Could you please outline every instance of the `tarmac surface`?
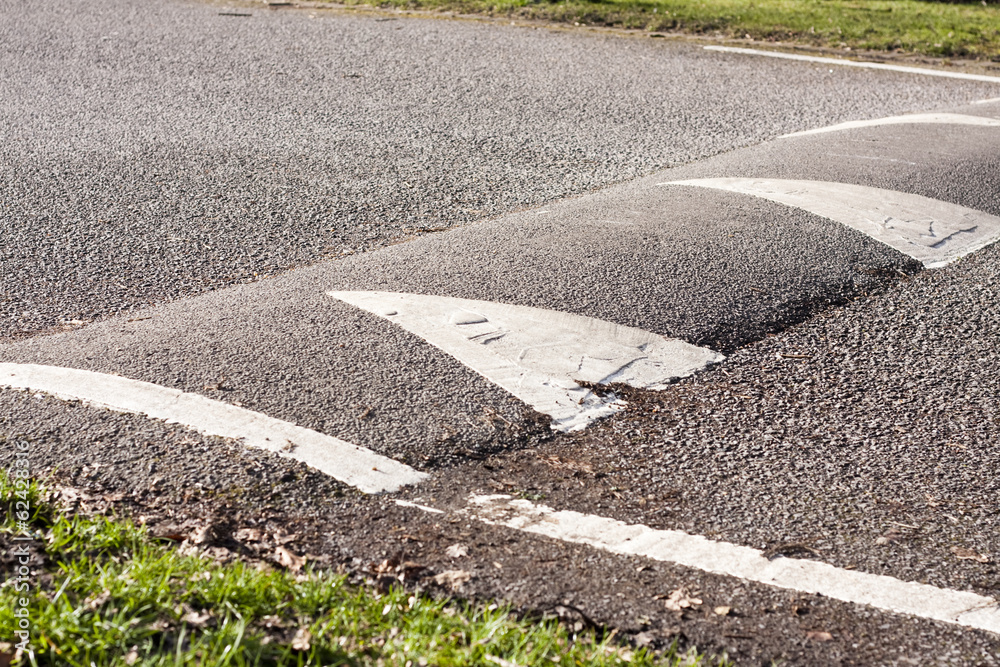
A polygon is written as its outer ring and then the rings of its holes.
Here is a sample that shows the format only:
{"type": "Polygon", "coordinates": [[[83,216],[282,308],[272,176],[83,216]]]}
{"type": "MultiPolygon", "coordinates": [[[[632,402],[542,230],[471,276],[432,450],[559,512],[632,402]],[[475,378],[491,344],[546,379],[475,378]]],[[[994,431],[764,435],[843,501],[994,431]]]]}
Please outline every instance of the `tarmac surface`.
{"type": "Polygon", "coordinates": [[[284,527],[298,553],[384,584],[389,578],[448,594],[496,597],[582,623],[611,624],[640,644],[662,645],[675,638],[748,664],[997,664],[1000,635],[484,524],[468,513],[469,495],[501,493],[555,507],[759,549],[770,558],[797,558],[996,599],[1000,585],[996,501],[1000,247],[992,245],[936,270],[825,216],[744,194],[663,183],[689,179],[733,177],[827,181],[906,192],[999,216],[1000,128],[942,124],[877,126],[781,140],[784,133],[909,111],[941,111],[1000,119],[1000,103],[963,105],[996,94],[1000,86],[706,53],[690,43],[391,17],[253,11],[251,17],[222,16],[217,5],[100,2],[61,8],[27,5],[3,25],[6,127],[0,162],[12,187],[3,196],[5,338],[0,363],[60,366],[117,375],[215,399],[346,440],[431,474],[430,480],[396,494],[365,495],[303,464],[179,426],[37,394],[0,389],[0,440],[30,442],[33,466],[102,501],[124,507],[166,535],[210,524],[217,557],[267,557],[271,544],[240,542],[239,527],[284,527]],[[577,433],[555,434],[547,418],[441,349],[386,320],[327,295],[348,290],[404,292],[532,306],[606,320],[722,352],[728,359],[657,392],[613,385],[626,409],[577,433]],[[451,590],[433,579],[449,569],[466,571],[470,579],[451,590]],[[678,590],[703,602],[676,612],[664,604],[678,590]],[[467,546],[466,558],[446,554],[452,544],[467,546]]]}
{"type": "Polygon", "coordinates": [[[0,276],[0,337],[9,339],[96,319],[399,241],[427,230],[452,227],[583,192],[783,134],[843,121],[958,105],[996,95],[996,85],[825,67],[705,52],[698,44],[444,20],[419,20],[393,16],[237,8],[188,2],[121,0],[58,4],[4,0],[0,30],[0,177],[9,185],[0,196],[3,272],[0,276]]]}

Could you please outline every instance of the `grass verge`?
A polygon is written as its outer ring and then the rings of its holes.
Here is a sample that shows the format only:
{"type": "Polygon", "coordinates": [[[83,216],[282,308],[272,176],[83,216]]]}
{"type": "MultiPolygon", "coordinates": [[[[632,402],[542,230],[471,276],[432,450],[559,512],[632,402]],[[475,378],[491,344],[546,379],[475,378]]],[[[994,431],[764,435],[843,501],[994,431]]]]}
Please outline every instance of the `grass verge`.
{"type": "Polygon", "coordinates": [[[506,607],[432,598],[396,587],[386,592],[347,583],[345,575],[319,571],[291,572],[237,561],[222,565],[200,554],[189,554],[157,541],[129,520],[101,515],[81,516],[61,511],[36,482],[15,483],[0,474],[0,500],[7,511],[0,535],[8,554],[14,554],[0,591],[1,664],[88,666],[119,665],[399,665],[484,665],[510,667],[517,665],[695,665],[702,661],[693,651],[680,656],[674,647],[658,654],[644,649],[634,650],[616,641],[611,631],[577,632],[554,619],[533,621],[518,618],[506,607]],[[19,624],[28,634],[30,651],[17,650],[19,624]]]}
{"type": "MultiPolygon", "coordinates": [[[[826,48],[895,51],[941,57],[957,57],[1000,61],[1000,7],[997,0],[955,3],[925,0],[520,0],[378,0],[377,7],[434,10],[621,28],[779,42],[826,48]]],[[[335,0],[340,5],[372,5],[364,0],[335,0]]]]}

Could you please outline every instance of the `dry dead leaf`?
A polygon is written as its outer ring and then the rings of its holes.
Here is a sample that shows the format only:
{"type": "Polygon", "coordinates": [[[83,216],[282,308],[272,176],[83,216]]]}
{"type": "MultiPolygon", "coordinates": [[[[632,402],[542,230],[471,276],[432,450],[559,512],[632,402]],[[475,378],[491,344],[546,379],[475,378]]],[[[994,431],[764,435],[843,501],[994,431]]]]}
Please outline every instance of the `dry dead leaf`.
{"type": "Polygon", "coordinates": [[[211,541],[214,537],[214,526],[211,524],[207,524],[196,528],[190,533],[187,539],[192,545],[203,545],[211,541]]]}
{"type": "Polygon", "coordinates": [[[283,547],[278,546],[275,553],[276,558],[281,565],[293,572],[300,571],[306,562],[306,558],[301,556],[297,556],[283,547]]]}
{"type": "Polygon", "coordinates": [[[272,534],[272,538],[277,545],[284,545],[295,541],[300,537],[296,534],[289,534],[279,530],[272,534]]]}
{"type": "Polygon", "coordinates": [[[716,606],[713,611],[716,615],[723,616],[728,616],[731,611],[731,607],[727,606],[716,606]]]}
{"type": "Polygon", "coordinates": [[[285,622],[279,617],[274,615],[267,615],[260,619],[261,623],[267,628],[278,628],[282,629],[287,627],[285,622]]]}
{"type": "Polygon", "coordinates": [[[54,492],[58,500],[68,504],[71,504],[77,501],[91,501],[94,497],[82,490],[57,484],[54,488],[54,492]]]}
{"type": "Polygon", "coordinates": [[[236,531],[233,536],[237,541],[244,542],[260,542],[262,537],[262,531],[256,528],[243,528],[236,531]]]}
{"type": "Polygon", "coordinates": [[[204,550],[203,555],[220,564],[225,564],[233,560],[233,553],[224,547],[210,547],[204,550]]]}
{"type": "Polygon", "coordinates": [[[126,665],[132,666],[138,661],[139,657],[137,647],[133,646],[129,651],[123,658],[126,665]]]}
{"type": "Polygon", "coordinates": [[[190,610],[182,616],[180,620],[185,623],[194,627],[201,628],[205,627],[212,618],[211,612],[198,612],[194,610],[190,610]]]}
{"type": "Polygon", "coordinates": [[[485,654],[484,657],[485,660],[491,662],[500,666],[501,667],[523,667],[519,664],[490,654],[485,654]]]}
{"type": "Polygon", "coordinates": [[[463,570],[449,570],[438,574],[433,579],[437,584],[448,588],[452,590],[459,590],[467,582],[471,579],[471,573],[463,570]]]}
{"type": "Polygon", "coordinates": [[[905,536],[899,532],[893,529],[888,532],[884,535],[877,538],[874,542],[878,545],[884,545],[898,542],[905,538],[905,536]]]}
{"type": "Polygon", "coordinates": [[[371,570],[378,576],[394,573],[399,563],[397,559],[385,559],[371,570]]]}
{"type": "Polygon", "coordinates": [[[823,642],[831,641],[833,637],[829,632],[823,631],[806,631],[806,637],[811,640],[823,642]]]}
{"type": "MultiPolygon", "coordinates": [[[[682,611],[685,609],[696,607],[702,605],[702,600],[689,594],[686,589],[681,588],[674,591],[667,596],[664,603],[667,609],[674,611],[682,611]]],[[[664,599],[664,596],[655,596],[654,599],[664,599]]]]}
{"type": "Polygon", "coordinates": [[[648,632],[643,631],[635,635],[633,639],[638,646],[649,646],[655,641],[656,637],[652,634],[648,632]]]}
{"type": "Polygon", "coordinates": [[[952,547],[951,550],[958,560],[970,560],[982,563],[990,563],[990,557],[985,554],[980,554],[975,551],[961,547],[952,547]]]}
{"type": "Polygon", "coordinates": [[[105,604],[110,599],[111,595],[110,590],[106,589],[103,592],[96,596],[87,600],[86,605],[89,609],[93,610],[105,604]]]}
{"type": "Polygon", "coordinates": [[[291,646],[292,650],[299,651],[306,651],[310,650],[312,637],[309,629],[303,626],[298,629],[292,641],[291,646]]]}
{"type": "Polygon", "coordinates": [[[458,544],[453,544],[446,549],[446,555],[450,558],[459,558],[464,557],[468,555],[468,548],[466,545],[458,544]]]}
{"type": "Polygon", "coordinates": [[[579,472],[589,474],[594,474],[593,466],[589,463],[570,460],[553,455],[546,456],[539,456],[540,459],[552,467],[559,469],[567,469],[575,472],[579,472]]]}

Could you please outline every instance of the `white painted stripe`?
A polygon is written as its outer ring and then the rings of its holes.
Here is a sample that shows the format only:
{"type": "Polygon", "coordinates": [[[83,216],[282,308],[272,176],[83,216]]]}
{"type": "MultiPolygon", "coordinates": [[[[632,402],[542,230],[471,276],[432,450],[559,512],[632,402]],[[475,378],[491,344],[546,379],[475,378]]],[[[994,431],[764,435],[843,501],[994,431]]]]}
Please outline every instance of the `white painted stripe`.
{"type": "Polygon", "coordinates": [[[446,513],[442,510],[424,505],[401,499],[396,499],[395,504],[399,506],[419,509],[427,513],[440,514],[446,513]]]}
{"type": "Polygon", "coordinates": [[[573,543],[587,545],[618,554],[639,556],[785,589],[817,594],[847,602],[867,605],[889,611],[1000,633],[1000,604],[993,598],[901,580],[886,576],[841,569],[822,562],[780,557],[770,560],[760,550],[712,540],[678,531],[660,530],[607,518],[570,511],[556,511],[551,508],[503,495],[472,496],[469,507],[463,513],[486,523],[573,543]]]}
{"type": "Polygon", "coordinates": [[[995,103],[1000,102],[1000,97],[996,98],[991,98],[980,100],[975,101],[971,104],[982,104],[995,103]]]}
{"type": "Polygon", "coordinates": [[[1000,119],[996,119],[987,117],[948,113],[923,113],[897,116],[867,120],[850,121],[830,126],[782,135],[778,138],[789,138],[859,128],[887,125],[912,124],[945,124],[992,127],[1000,127],[1000,119]]]}
{"type": "Polygon", "coordinates": [[[736,178],[714,178],[667,182],[659,185],[683,185],[717,189],[752,195],[808,211],[856,229],[889,246],[920,261],[928,268],[938,268],[1000,240],[1000,217],[923,196],[844,183],[796,180],[736,178]]]}
{"type": "Polygon", "coordinates": [[[191,428],[203,434],[239,439],[249,446],[265,449],[302,462],[338,480],[368,493],[394,491],[405,485],[418,483],[429,476],[405,465],[348,442],[249,410],[197,395],[137,380],[83,370],[41,365],[0,363],[0,387],[43,392],[65,400],[80,400],[86,404],[111,410],[138,414],[191,428]]]}
{"type": "Polygon", "coordinates": [[[1000,77],[946,71],[869,62],[820,57],[754,49],[710,45],[702,48],[706,50],[769,57],[830,65],[846,66],[949,78],[994,83],[1000,84],[1000,77]]]}
{"type": "Polygon", "coordinates": [[[673,379],[684,377],[725,358],[718,353],[677,340],[606,321],[563,312],[482,301],[413,294],[381,292],[329,292],[331,296],[385,318],[429,342],[544,414],[553,417],[552,428],[561,431],[581,430],[594,420],[619,411],[625,404],[613,395],[600,396],[576,383],[625,383],[637,388],[662,389],[673,379]]]}

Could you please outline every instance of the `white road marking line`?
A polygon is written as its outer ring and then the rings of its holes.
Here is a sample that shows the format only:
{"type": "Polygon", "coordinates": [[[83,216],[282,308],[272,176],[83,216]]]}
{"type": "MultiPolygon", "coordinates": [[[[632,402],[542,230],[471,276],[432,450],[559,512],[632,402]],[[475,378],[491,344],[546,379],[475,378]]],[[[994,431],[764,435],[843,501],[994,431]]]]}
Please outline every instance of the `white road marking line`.
{"type": "Polygon", "coordinates": [[[923,263],[926,268],[938,268],[1000,240],[1000,217],[950,203],[918,195],[844,183],[796,180],[739,178],[713,178],[668,182],[659,185],[686,185],[744,193],[808,211],[856,229],[889,246],[923,263]]]}
{"type": "Polygon", "coordinates": [[[618,554],[639,556],[785,589],[821,595],[850,603],[863,604],[889,611],[1000,633],[1000,607],[997,600],[969,592],[963,592],[852,570],[846,570],[821,562],[780,557],[770,561],[762,551],[673,530],[660,530],[607,518],[570,511],[561,511],[505,495],[471,496],[468,508],[461,513],[487,523],[573,543],[587,545],[618,554]]]}
{"type": "Polygon", "coordinates": [[[906,73],[1000,84],[1000,77],[946,71],[886,64],[802,55],[779,52],[745,48],[708,45],[703,47],[706,50],[749,55],[761,56],[831,65],[846,66],[906,73]]]}
{"type": "Polygon", "coordinates": [[[782,135],[777,138],[790,138],[858,128],[888,125],[911,124],[949,124],[975,126],[1000,127],[1000,119],[951,113],[922,113],[896,116],[867,120],[850,121],[830,126],[782,135]]]}
{"type": "Polygon", "coordinates": [[[445,511],[435,508],[402,499],[396,499],[395,504],[399,506],[419,509],[428,513],[441,514],[445,514],[445,511]]]}
{"type": "Polygon", "coordinates": [[[552,428],[559,431],[581,430],[594,420],[612,414],[625,405],[613,395],[602,397],[576,383],[624,383],[637,388],[662,389],[671,380],[691,374],[725,358],[717,352],[641,330],[579,315],[530,307],[427,295],[381,292],[329,292],[330,296],[382,317],[426,340],[552,419],[552,428]]]}
{"type": "Polygon", "coordinates": [[[971,104],[982,104],[995,103],[1000,102],[1000,97],[995,98],[991,98],[975,101],[971,104]]]}
{"type": "Polygon", "coordinates": [[[65,400],[79,400],[89,405],[117,411],[138,414],[191,428],[203,434],[239,439],[249,446],[265,449],[302,462],[338,480],[368,493],[394,491],[405,485],[418,483],[430,476],[398,462],[342,440],[252,411],[201,396],[146,382],[95,372],[44,365],[0,363],[0,387],[43,392],[65,400]]]}

